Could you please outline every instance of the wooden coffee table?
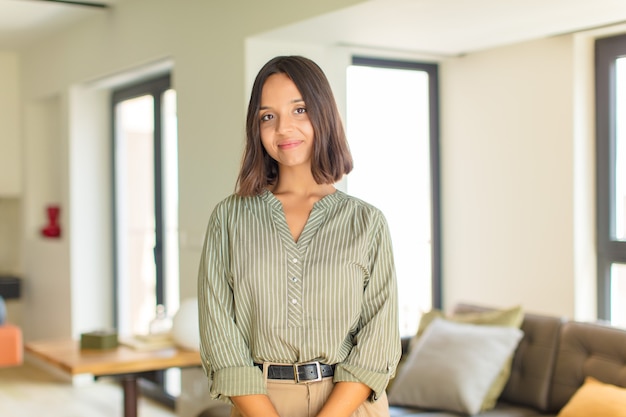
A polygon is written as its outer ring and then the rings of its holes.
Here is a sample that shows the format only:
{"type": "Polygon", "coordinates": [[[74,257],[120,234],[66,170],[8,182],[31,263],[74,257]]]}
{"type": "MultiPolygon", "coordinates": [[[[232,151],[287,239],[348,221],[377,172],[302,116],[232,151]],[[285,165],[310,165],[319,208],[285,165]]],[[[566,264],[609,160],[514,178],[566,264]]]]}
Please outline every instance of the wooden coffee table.
{"type": "Polygon", "coordinates": [[[103,350],[87,349],[80,349],[79,342],[74,340],[51,340],[31,342],[25,345],[26,352],[50,364],[71,375],[90,374],[95,377],[106,376],[113,376],[118,377],[122,380],[124,408],[124,417],[137,417],[137,405],[138,393],[137,380],[142,373],[167,369],[200,366],[201,362],[199,352],[174,348],[146,351],[141,351],[121,345],[115,348],[103,350]]]}

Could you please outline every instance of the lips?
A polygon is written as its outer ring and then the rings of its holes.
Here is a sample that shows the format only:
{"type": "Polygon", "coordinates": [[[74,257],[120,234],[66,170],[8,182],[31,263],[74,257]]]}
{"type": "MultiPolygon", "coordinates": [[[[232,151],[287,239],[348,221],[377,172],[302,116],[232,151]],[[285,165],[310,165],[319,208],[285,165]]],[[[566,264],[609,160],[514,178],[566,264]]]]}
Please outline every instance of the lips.
{"type": "Polygon", "coordinates": [[[283,150],[286,150],[294,148],[300,145],[303,141],[299,140],[287,140],[289,141],[285,141],[278,144],[278,147],[283,150]]]}

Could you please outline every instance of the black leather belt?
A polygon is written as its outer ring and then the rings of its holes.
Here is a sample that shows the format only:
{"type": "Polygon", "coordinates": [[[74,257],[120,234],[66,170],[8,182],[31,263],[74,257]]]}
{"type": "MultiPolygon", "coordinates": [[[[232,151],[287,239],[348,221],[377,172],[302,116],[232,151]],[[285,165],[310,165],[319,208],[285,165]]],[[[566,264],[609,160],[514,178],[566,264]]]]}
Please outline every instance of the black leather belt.
{"type": "MultiPolygon", "coordinates": [[[[267,372],[267,379],[282,380],[292,380],[297,383],[302,382],[320,381],[323,377],[329,377],[334,375],[335,365],[329,365],[318,362],[307,362],[309,363],[304,363],[289,365],[266,364],[267,372]]],[[[254,364],[258,367],[263,371],[263,364],[254,364]]]]}

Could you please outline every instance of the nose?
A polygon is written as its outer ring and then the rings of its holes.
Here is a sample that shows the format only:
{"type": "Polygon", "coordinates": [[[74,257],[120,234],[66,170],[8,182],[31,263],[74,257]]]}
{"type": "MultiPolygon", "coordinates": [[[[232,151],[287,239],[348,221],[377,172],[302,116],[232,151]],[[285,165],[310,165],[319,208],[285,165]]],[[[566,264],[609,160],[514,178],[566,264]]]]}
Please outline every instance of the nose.
{"type": "Polygon", "coordinates": [[[291,118],[287,115],[282,115],[277,118],[278,119],[276,123],[276,132],[280,134],[286,133],[291,131],[292,129],[292,122],[291,118]]]}

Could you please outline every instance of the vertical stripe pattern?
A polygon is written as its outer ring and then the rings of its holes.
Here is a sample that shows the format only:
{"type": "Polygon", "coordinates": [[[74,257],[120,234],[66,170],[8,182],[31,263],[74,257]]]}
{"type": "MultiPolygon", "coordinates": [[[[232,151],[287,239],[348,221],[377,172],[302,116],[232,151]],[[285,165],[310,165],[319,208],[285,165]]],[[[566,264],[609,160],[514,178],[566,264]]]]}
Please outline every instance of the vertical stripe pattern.
{"type": "Polygon", "coordinates": [[[211,381],[211,393],[214,398],[266,393],[262,374],[252,363],[270,362],[290,364],[316,360],[337,366],[334,381],[358,381],[372,387],[374,399],[381,395],[394,372],[400,356],[400,339],[398,330],[397,293],[391,243],[386,222],[381,212],[363,201],[337,191],[316,202],[298,242],[293,241],[280,201],[269,192],[253,197],[231,196],[219,203],[210,217],[199,269],[198,286],[201,350],[204,368],[211,381]]]}

